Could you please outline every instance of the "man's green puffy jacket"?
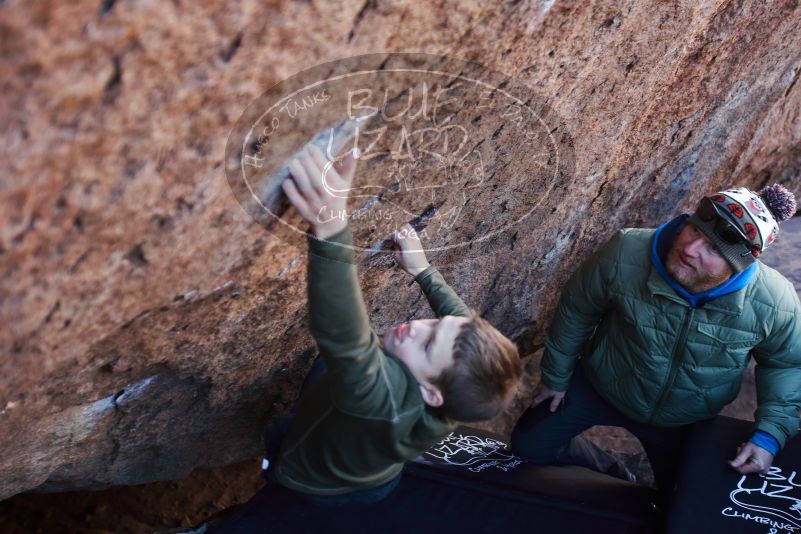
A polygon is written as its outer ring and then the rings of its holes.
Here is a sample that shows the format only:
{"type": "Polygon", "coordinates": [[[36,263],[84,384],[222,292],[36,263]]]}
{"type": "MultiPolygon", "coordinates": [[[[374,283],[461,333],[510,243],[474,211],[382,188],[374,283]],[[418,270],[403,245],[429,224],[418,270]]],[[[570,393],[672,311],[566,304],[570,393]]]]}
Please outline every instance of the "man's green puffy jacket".
{"type": "Polygon", "coordinates": [[[598,392],[624,414],[637,421],[662,426],[678,426],[713,417],[738,394],[743,373],[752,354],[756,361],[757,408],[755,429],[767,432],[777,439],[780,447],[798,431],[801,400],[801,305],[792,284],[776,271],[760,262],[756,276],[744,289],[718,297],[695,308],[681,298],[652,266],[650,250],[654,229],[622,229],[573,275],[564,288],[548,339],[541,366],[543,383],[557,391],[565,391],[578,358],[598,392]]]}

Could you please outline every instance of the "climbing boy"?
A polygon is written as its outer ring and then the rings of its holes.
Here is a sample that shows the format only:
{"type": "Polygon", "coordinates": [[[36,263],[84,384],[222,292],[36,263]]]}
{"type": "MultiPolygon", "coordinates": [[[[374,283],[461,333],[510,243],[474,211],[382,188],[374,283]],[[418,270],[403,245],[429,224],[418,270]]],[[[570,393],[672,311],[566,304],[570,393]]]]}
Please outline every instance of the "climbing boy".
{"type": "Polygon", "coordinates": [[[467,422],[490,419],[503,410],[521,377],[517,347],[486,321],[470,310],[446,283],[439,272],[428,263],[419,240],[409,224],[395,234],[397,261],[418,282],[438,318],[404,322],[378,336],[370,326],[358,282],[350,228],[346,218],[320,215],[344,213],[357,159],[353,152],[333,163],[314,145],[308,145],[290,165],[292,177],[281,184],[289,200],[310,226],[308,282],[310,328],[326,367],[325,375],[302,395],[296,417],[282,442],[274,477],[284,486],[301,494],[312,503],[324,506],[375,502],[387,496],[398,483],[404,462],[420,454],[452,431],[457,421],[467,422]]]}

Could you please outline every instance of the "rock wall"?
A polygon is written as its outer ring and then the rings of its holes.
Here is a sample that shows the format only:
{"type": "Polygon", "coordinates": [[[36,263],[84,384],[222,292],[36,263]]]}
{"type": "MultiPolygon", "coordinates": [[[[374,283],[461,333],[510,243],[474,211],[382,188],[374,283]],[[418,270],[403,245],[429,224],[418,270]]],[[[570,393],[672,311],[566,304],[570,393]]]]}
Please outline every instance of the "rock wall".
{"type": "MultiPolygon", "coordinates": [[[[541,343],[561,285],[580,261],[619,226],[654,225],[694,204],[700,193],[734,183],[755,187],[778,181],[801,195],[801,84],[801,7],[796,0],[763,4],[741,1],[659,2],[564,1],[416,3],[405,0],[350,2],[123,0],[30,3],[12,0],[0,4],[0,131],[4,148],[0,161],[0,500],[20,492],[88,489],[182,478],[193,468],[223,465],[260,454],[260,429],[294,400],[295,392],[315,353],[305,320],[305,251],[264,231],[237,205],[224,176],[224,149],[228,134],[244,108],[267,88],[298,71],[326,61],[368,52],[409,51],[442,54],[477,61],[530,86],[558,113],[574,142],[575,171],[559,192],[540,199],[536,190],[518,192],[520,202],[540,203],[550,216],[522,223],[515,232],[466,250],[448,250],[431,255],[466,301],[519,343],[535,376],[541,343]]],[[[430,314],[404,276],[388,265],[361,270],[364,293],[377,328],[430,314]]],[[[530,155],[502,140],[487,137],[486,146],[524,162],[530,155]]],[[[477,200],[470,208],[491,217],[499,206],[477,200]]],[[[491,424],[507,430],[514,413],[491,424]]]]}

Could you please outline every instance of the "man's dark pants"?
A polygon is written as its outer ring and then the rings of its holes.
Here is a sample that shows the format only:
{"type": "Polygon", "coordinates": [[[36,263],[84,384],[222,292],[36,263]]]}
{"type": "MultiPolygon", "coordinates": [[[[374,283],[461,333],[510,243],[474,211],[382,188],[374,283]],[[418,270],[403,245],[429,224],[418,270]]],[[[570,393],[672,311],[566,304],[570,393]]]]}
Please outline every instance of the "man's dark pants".
{"type": "Polygon", "coordinates": [[[555,413],[550,412],[550,398],[524,412],[514,428],[511,439],[513,451],[519,456],[538,464],[550,464],[579,465],[625,479],[625,469],[614,457],[578,435],[582,432],[596,425],[622,427],[634,434],[642,444],[651,464],[662,503],[666,505],[675,483],[675,475],[682,452],[684,439],[688,427],[660,427],[636,422],[623,415],[598,394],[578,364],[574,372],[562,405],[555,413]]]}

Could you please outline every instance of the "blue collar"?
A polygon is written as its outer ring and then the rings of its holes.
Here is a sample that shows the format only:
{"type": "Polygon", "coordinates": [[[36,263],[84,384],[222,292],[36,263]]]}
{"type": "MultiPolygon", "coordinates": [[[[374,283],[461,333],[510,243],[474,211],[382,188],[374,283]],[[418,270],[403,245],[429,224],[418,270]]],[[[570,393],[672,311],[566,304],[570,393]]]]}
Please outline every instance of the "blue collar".
{"type": "Polygon", "coordinates": [[[706,302],[730,293],[738,291],[747,286],[756,275],[759,263],[755,262],[743,271],[733,275],[723,283],[709,290],[694,294],[688,291],[666,271],[663,261],[672,242],[683,226],[690,214],[682,214],[657,228],[651,241],[651,258],[653,266],[665,281],[678,295],[689,303],[693,309],[706,302]]]}

